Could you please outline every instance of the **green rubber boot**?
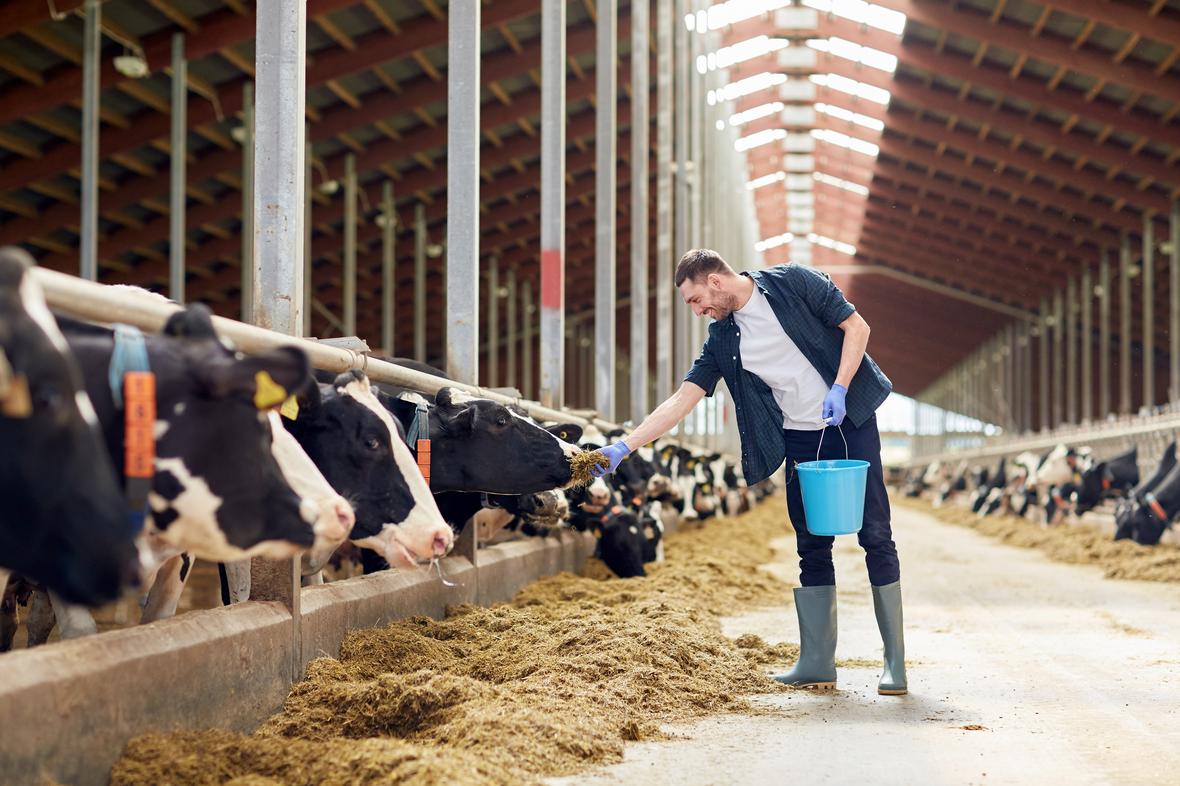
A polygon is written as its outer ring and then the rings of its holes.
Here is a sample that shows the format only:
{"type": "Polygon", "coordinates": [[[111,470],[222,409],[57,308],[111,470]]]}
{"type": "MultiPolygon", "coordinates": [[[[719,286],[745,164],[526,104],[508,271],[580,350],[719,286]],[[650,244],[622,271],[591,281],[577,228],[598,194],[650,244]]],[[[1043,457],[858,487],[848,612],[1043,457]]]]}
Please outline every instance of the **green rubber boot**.
{"type": "Polygon", "coordinates": [[[794,588],[794,596],[800,631],[800,656],[794,667],[786,673],[774,675],[773,680],[795,687],[822,690],[833,690],[836,685],[835,652],[837,637],[836,594],[835,585],[794,588]]]}
{"type": "Polygon", "coordinates": [[[876,617],[884,645],[884,669],[879,684],[878,693],[882,695],[904,695],[908,692],[905,662],[902,603],[900,581],[872,589],[876,617]]]}

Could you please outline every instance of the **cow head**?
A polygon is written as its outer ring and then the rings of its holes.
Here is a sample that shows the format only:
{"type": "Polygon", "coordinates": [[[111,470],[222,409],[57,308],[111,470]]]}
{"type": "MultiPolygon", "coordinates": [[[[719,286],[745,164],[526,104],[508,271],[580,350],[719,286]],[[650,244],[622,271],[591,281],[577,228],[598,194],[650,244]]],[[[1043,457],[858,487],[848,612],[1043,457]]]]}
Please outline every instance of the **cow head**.
{"type": "Polygon", "coordinates": [[[447,554],[453,544],[453,533],[442,516],[410,450],[400,436],[395,421],[379,400],[366,376],[357,370],[339,375],[331,385],[312,385],[300,396],[298,418],[285,423],[333,487],[352,503],[356,518],[350,538],[356,545],[374,550],[394,566],[406,567],[447,554]]]}
{"type": "Polygon", "coordinates": [[[436,490],[486,491],[490,493],[517,494],[541,491],[570,485],[572,478],[570,458],[578,453],[578,447],[561,439],[519,413],[492,400],[470,396],[452,388],[442,388],[436,395],[430,418],[432,446],[432,487],[436,490]]]}
{"type": "Polygon", "coordinates": [[[46,585],[69,602],[96,605],[115,599],[136,572],[135,534],[127,524],[124,501],[91,402],[83,388],[81,375],[38,286],[29,273],[33,261],[21,250],[0,248],[0,446],[0,556],[0,565],[46,585]]]}

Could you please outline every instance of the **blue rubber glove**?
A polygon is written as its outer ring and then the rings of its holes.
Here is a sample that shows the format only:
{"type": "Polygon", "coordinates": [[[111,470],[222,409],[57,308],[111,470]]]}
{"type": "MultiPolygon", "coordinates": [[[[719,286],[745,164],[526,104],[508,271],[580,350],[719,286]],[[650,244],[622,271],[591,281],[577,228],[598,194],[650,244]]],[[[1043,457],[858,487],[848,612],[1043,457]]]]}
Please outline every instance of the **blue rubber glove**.
{"type": "Polygon", "coordinates": [[[600,466],[591,467],[590,472],[591,476],[597,479],[616,470],[619,464],[631,451],[624,441],[620,440],[603,448],[600,452],[610,459],[610,464],[605,469],[600,466]]]}
{"type": "Polygon", "coordinates": [[[828,420],[828,424],[832,426],[840,426],[846,414],[846,407],[845,400],[848,389],[838,383],[833,385],[823,402],[821,415],[823,419],[828,420]]]}

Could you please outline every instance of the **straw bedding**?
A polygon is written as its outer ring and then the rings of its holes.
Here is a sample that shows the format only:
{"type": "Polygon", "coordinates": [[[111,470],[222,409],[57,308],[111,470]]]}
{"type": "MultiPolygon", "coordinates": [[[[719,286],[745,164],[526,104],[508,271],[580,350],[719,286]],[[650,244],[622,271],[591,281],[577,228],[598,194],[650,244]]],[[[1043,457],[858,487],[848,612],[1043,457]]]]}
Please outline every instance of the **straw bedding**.
{"type": "Polygon", "coordinates": [[[596,763],[620,760],[625,741],[661,738],[660,724],[718,712],[753,711],[745,696],[783,690],[766,677],[767,666],[794,659],[794,645],[769,645],[754,635],[731,641],[720,633],[717,616],[755,605],[784,604],[789,594],[785,585],[754,567],[773,558],[768,542],[786,531],[785,505],[777,499],[762,504],[751,513],[667,538],[667,562],[653,567],[647,578],[599,580],[565,574],[537,581],[522,590],[512,603],[493,607],[459,606],[441,621],[416,616],[381,628],[353,631],[344,641],[339,658],[317,658],[278,712],[251,736],[217,730],[144,735],[132,741],[111,774],[114,786],[163,783],[186,784],[439,784],[534,783],[541,776],[569,774],[596,763]]]}
{"type": "Polygon", "coordinates": [[[951,505],[936,507],[923,500],[903,499],[900,503],[922,510],[945,522],[968,527],[1011,545],[1039,549],[1052,559],[1066,563],[1098,565],[1108,578],[1171,582],[1180,581],[1180,549],[1169,545],[1143,546],[1128,540],[1114,541],[1110,535],[1090,527],[1062,524],[1049,527],[1030,520],[1013,516],[980,517],[968,510],[951,505]]]}

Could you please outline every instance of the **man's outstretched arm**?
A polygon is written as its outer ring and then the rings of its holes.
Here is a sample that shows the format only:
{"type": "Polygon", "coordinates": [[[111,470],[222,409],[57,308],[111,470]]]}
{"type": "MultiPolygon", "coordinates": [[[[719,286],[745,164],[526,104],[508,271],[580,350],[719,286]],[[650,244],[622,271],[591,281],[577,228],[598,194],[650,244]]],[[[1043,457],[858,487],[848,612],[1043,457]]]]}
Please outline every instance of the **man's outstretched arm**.
{"type": "Polygon", "coordinates": [[[609,467],[604,470],[597,466],[590,471],[596,477],[614,471],[622,459],[635,449],[664,435],[688,415],[707,393],[697,384],[685,381],[674,394],[662,403],[653,411],[625,438],[606,447],[602,451],[611,461],[609,467]]]}

